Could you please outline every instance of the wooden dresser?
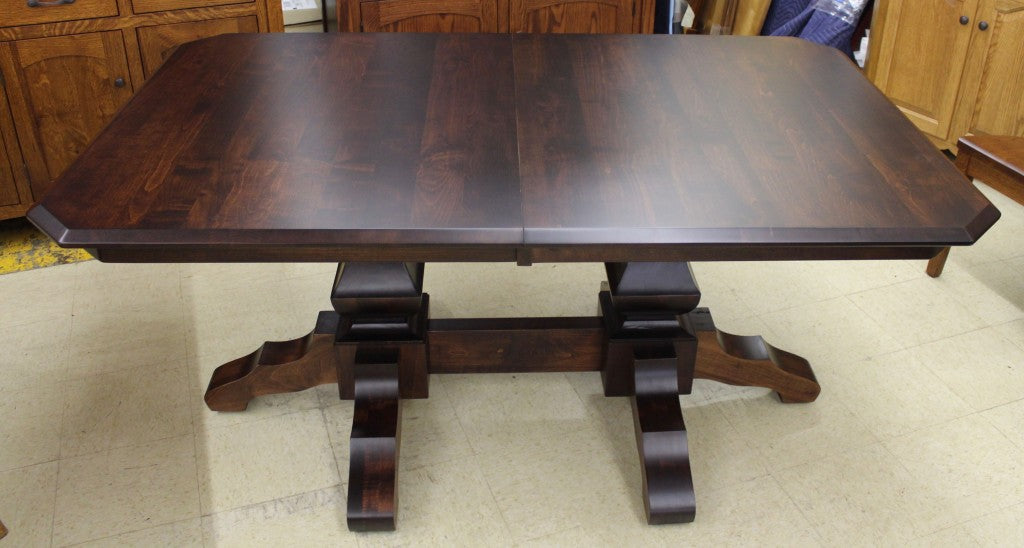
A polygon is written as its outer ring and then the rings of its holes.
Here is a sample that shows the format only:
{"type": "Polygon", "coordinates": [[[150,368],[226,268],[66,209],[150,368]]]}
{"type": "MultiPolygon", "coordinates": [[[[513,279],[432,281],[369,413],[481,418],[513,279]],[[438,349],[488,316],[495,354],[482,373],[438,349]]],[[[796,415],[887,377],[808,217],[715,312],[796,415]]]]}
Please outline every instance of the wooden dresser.
{"type": "Polygon", "coordinates": [[[967,134],[1024,136],[1024,63],[1020,62],[1024,41],[1024,0],[965,0],[938,2],[931,0],[876,0],[866,71],[869,78],[940,148],[954,149],[958,138],[967,134]]]}
{"type": "Polygon", "coordinates": [[[652,33],[654,24],[654,0],[337,0],[339,28],[343,32],[380,32],[385,31],[414,32],[583,33],[652,33]]]}
{"type": "Polygon", "coordinates": [[[283,31],[283,23],[280,0],[3,0],[0,4],[0,220],[22,215],[49,186],[180,43],[225,33],[283,31]]]}

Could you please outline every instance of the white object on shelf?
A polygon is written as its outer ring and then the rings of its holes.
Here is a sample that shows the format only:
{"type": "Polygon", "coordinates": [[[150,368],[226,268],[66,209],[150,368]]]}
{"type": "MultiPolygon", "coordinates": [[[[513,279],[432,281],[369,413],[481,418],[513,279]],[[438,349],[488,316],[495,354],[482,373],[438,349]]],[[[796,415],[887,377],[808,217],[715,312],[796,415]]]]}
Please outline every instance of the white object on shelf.
{"type": "Polygon", "coordinates": [[[321,4],[321,0],[282,0],[282,7],[285,26],[290,25],[306,23],[321,20],[322,15],[321,4]]]}

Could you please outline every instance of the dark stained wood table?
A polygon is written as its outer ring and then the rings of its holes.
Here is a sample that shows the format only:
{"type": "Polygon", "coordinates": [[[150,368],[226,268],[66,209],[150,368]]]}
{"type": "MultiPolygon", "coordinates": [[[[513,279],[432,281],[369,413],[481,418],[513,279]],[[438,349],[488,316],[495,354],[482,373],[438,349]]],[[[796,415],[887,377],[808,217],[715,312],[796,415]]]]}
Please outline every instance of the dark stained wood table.
{"type": "Polygon", "coordinates": [[[716,331],[691,272],[688,261],[930,258],[946,246],[972,244],[1000,214],[839,52],[794,39],[655,36],[342,34],[334,35],[227,35],[182,46],[29,213],[29,218],[63,246],[87,248],[102,262],[327,261],[340,263],[331,296],[333,311],[321,312],[312,333],[291,341],[272,342],[215,370],[205,397],[210,409],[242,412],[253,397],[338,382],[340,398],[355,399],[348,502],[350,529],[394,529],[401,398],[427,398],[429,373],[564,371],[601,371],[606,395],[632,397],[648,522],[690,522],[695,511],[686,433],[677,395],[689,393],[694,378],[773,388],[784,402],[813,402],[820,390],[808,361],[753,338],[716,331]],[[428,296],[421,291],[425,261],[603,262],[609,278],[599,294],[600,317],[428,320],[428,296]]]}

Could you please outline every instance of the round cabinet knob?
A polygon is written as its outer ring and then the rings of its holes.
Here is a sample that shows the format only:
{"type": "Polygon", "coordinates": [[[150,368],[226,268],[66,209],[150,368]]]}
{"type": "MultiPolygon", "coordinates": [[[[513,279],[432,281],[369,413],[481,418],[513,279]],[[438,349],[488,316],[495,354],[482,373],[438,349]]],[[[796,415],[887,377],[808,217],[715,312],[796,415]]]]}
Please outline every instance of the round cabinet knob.
{"type": "Polygon", "coordinates": [[[115,78],[114,83],[115,87],[119,88],[123,88],[125,85],[125,80],[122,78],[115,78]]]}
{"type": "Polygon", "coordinates": [[[959,23],[962,25],[966,25],[968,24],[970,20],[968,16],[964,15],[963,15],[959,17],[959,23]]]}
{"type": "Polygon", "coordinates": [[[978,25],[979,30],[984,31],[988,29],[989,28],[989,24],[985,21],[981,21],[978,25]]]}

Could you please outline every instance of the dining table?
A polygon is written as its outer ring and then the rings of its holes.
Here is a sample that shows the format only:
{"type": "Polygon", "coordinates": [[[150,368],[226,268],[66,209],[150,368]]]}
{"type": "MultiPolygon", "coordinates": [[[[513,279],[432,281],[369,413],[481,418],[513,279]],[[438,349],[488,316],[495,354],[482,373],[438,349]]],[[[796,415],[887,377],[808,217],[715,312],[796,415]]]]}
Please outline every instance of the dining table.
{"type": "MultiPolygon", "coordinates": [[[[86,249],[100,261],[116,263],[337,262],[337,273],[311,331],[292,340],[270,342],[215,369],[204,398],[212,411],[241,413],[253,398],[336,382],[340,398],[354,400],[346,518],[352,531],[391,530],[396,526],[402,400],[428,397],[431,374],[461,373],[599,372],[606,396],[631,399],[647,522],[654,524],[693,521],[696,503],[680,395],[689,394],[695,378],[771,389],[786,404],[813,402],[821,389],[807,360],[754,336],[738,336],[717,329],[694,277],[691,261],[748,261],[929,259],[948,246],[972,245],[998,219],[1000,213],[839,51],[793,38],[648,35],[337,33],[329,34],[229,34],[181,45],[28,212],[28,218],[61,246],[86,249]],[[595,288],[599,313],[592,317],[476,318],[432,319],[423,285],[427,262],[603,263],[608,280],[595,288]]],[[[490,286],[496,296],[510,289],[490,286]]]]}

